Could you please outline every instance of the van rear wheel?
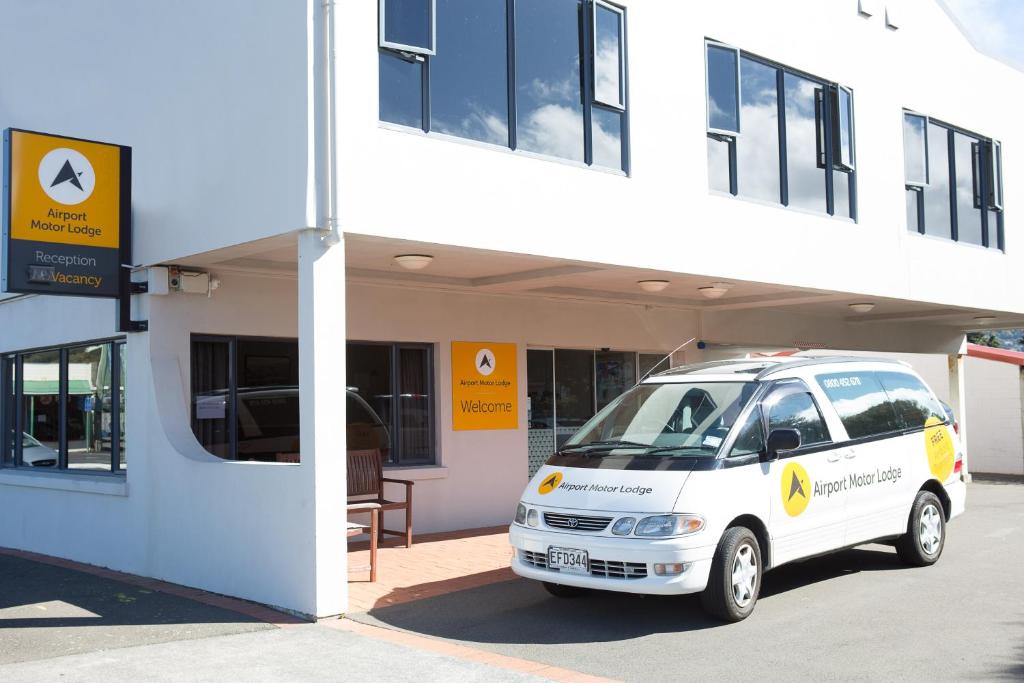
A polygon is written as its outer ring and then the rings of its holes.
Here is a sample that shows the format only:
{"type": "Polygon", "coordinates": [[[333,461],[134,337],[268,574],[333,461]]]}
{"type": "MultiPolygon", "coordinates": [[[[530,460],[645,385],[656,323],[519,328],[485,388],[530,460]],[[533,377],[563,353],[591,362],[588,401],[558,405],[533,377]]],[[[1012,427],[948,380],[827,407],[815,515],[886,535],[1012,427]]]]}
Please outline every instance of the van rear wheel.
{"type": "Polygon", "coordinates": [[[572,586],[568,586],[549,582],[542,582],[543,587],[547,590],[548,593],[556,597],[563,598],[576,598],[585,595],[589,589],[572,586]]]}
{"type": "Polygon", "coordinates": [[[734,527],[726,530],[716,549],[707,586],[701,595],[703,607],[710,614],[724,621],[736,622],[746,618],[753,612],[759,594],[763,570],[759,544],[753,532],[745,527],[734,527]]]}
{"type": "Polygon", "coordinates": [[[919,567],[933,565],[939,558],[944,547],[945,535],[945,518],[942,505],[937,496],[929,491],[919,491],[915,500],[909,517],[907,532],[896,541],[897,556],[906,564],[919,567]]]}

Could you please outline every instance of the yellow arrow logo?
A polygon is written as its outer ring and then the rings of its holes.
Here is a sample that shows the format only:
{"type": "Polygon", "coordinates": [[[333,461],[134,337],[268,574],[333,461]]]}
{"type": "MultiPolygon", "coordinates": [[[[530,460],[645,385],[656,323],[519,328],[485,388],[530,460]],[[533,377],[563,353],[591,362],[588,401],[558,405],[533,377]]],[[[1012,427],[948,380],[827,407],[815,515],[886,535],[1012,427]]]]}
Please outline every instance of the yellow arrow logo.
{"type": "Polygon", "coordinates": [[[788,515],[795,517],[802,513],[808,505],[812,492],[809,477],[805,469],[796,462],[790,462],[783,470],[781,478],[781,493],[783,506],[788,515]]]}
{"type": "Polygon", "coordinates": [[[557,488],[563,479],[563,474],[559,470],[545,477],[540,484],[538,488],[538,494],[545,495],[551,492],[557,488]]]}

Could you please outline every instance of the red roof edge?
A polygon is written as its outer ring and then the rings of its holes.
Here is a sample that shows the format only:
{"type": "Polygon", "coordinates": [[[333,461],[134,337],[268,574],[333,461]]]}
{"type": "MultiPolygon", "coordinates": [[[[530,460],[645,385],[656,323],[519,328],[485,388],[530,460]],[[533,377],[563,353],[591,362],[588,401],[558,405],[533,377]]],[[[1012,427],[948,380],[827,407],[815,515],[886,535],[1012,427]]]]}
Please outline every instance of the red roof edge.
{"type": "Polygon", "coordinates": [[[969,343],[967,346],[967,356],[974,357],[1013,364],[1024,367],[1024,352],[1013,351],[969,343]]]}

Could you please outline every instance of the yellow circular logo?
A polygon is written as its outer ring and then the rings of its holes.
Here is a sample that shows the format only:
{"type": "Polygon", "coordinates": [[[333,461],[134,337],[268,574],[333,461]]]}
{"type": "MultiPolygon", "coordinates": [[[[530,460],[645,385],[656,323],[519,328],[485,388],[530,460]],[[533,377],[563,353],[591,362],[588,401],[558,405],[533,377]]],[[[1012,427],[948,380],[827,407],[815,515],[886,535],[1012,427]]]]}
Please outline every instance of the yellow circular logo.
{"type": "Polygon", "coordinates": [[[538,494],[545,495],[551,492],[557,488],[563,479],[563,474],[559,470],[548,475],[543,479],[538,488],[538,494]]]}
{"type": "Polygon", "coordinates": [[[783,506],[788,515],[792,517],[800,515],[807,507],[812,493],[809,477],[805,469],[799,463],[791,462],[783,469],[781,479],[781,493],[783,506]]]}
{"type": "Polygon", "coordinates": [[[930,417],[926,422],[924,431],[926,452],[931,473],[941,482],[945,482],[953,472],[955,461],[955,446],[946,426],[936,417],[930,417]]]}

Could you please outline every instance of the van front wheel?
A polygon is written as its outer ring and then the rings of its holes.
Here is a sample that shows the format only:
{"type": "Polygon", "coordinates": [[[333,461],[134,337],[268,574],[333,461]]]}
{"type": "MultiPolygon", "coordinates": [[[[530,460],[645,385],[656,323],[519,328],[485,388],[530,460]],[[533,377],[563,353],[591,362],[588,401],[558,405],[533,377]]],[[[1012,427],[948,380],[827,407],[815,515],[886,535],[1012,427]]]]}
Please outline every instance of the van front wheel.
{"type": "Polygon", "coordinates": [[[753,532],[744,527],[732,527],[725,532],[716,549],[707,586],[701,596],[703,607],[710,614],[725,621],[734,622],[744,619],[752,613],[759,594],[763,569],[759,544],[753,532]]]}
{"type": "Polygon", "coordinates": [[[939,558],[943,550],[945,537],[945,519],[942,505],[937,496],[929,491],[919,491],[913,505],[909,518],[907,532],[896,541],[896,548],[899,558],[906,564],[920,567],[934,564],[939,558]]]}

